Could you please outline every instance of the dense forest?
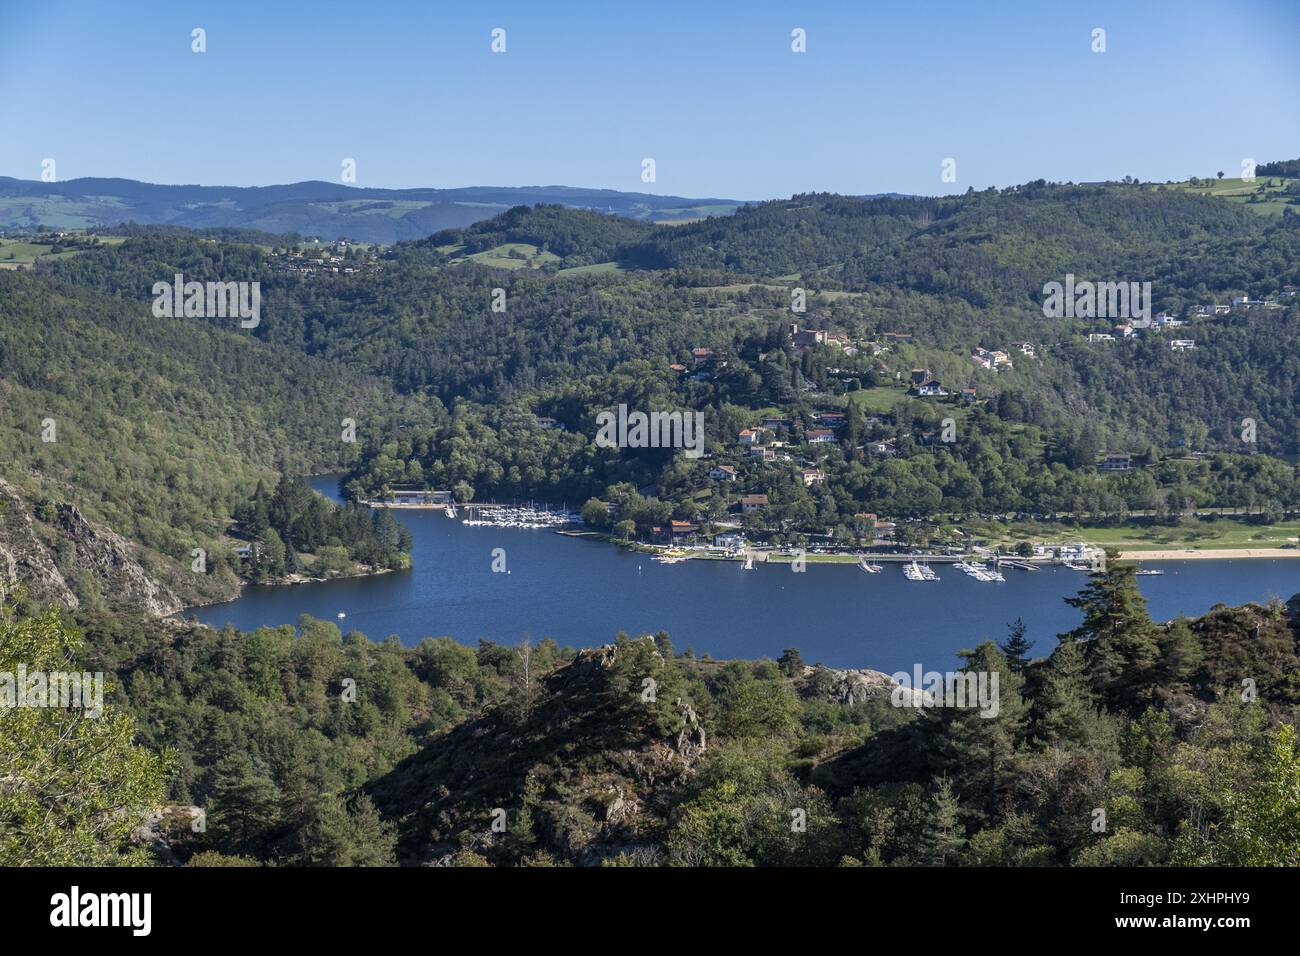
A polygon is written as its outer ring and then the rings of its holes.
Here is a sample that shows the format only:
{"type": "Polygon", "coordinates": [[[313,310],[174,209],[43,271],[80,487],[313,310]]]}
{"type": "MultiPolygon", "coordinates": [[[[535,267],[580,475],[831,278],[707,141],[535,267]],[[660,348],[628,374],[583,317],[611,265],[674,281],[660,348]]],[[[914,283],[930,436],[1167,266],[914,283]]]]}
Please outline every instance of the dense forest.
{"type": "MultiPolygon", "coordinates": [[[[900,518],[1009,512],[1120,520],[1134,512],[1172,521],[1198,507],[1240,508],[1274,521],[1300,502],[1291,461],[1300,449],[1300,322],[1300,218],[1261,215],[1240,204],[1153,184],[1060,185],[1041,182],[941,199],[806,196],[745,207],[731,216],[666,228],[558,206],[517,207],[490,221],[392,248],[357,274],[306,276],[282,266],[296,237],[269,237],[258,246],[135,227],[125,243],[38,265],[35,280],[139,303],[159,275],[261,281],[264,318],[249,339],[380,378],[412,407],[363,430],[349,491],[379,496],[394,487],[468,488],[481,498],[627,503],[626,484],[651,504],[631,517],[640,536],[665,519],[716,521],[734,513],[741,494],[768,494],[771,509],[748,522],[783,538],[853,538],[856,514],[875,513],[900,518]],[[1110,320],[1044,318],[1043,285],[1068,275],[1152,283],[1152,311],[1182,317],[1183,330],[1093,343],[1087,335],[1110,331],[1110,320]],[[660,449],[600,449],[591,444],[596,414],[622,403],[643,410],[698,409],[705,413],[708,458],[694,463],[660,449]],[[736,435],[773,415],[789,422],[778,461],[750,460],[736,435]],[[467,257],[521,242],[550,254],[542,269],[494,269],[467,257]],[[803,439],[826,411],[848,416],[831,441],[812,448],[803,439]],[[919,400],[908,392],[916,368],[941,381],[949,397],[919,400]],[[970,361],[974,349],[1004,349],[1014,360],[992,371],[970,361]],[[1235,295],[1267,306],[1201,316],[1197,307],[1229,302],[1235,295]],[[836,332],[838,340],[796,345],[790,325],[836,332]],[[1108,475],[1096,466],[1117,451],[1132,455],[1133,471],[1108,475]],[[741,480],[722,487],[707,474],[718,463],[734,467],[741,480]],[[806,289],[806,310],[791,312],[793,289],[806,289]],[[825,474],[812,486],[799,477],[807,467],[825,474]],[[538,428],[539,415],[564,427],[538,428]],[[1174,335],[1195,347],[1171,348],[1174,335]]],[[[338,447],[314,463],[331,467],[341,459],[338,447]]]]}
{"type": "Polygon", "coordinates": [[[458,499],[532,498],[579,506],[589,525],[620,537],[646,536],[672,518],[790,540],[866,538],[865,518],[899,518],[904,541],[925,535],[921,520],[1015,512],[1026,518],[1177,521],[1215,505],[1273,522],[1300,503],[1293,460],[1300,449],[1300,220],[1165,184],[1034,184],[940,199],[808,195],[745,207],[732,216],[664,226],[550,205],[511,208],[496,219],[383,249],[301,255],[301,235],[126,226],[111,244],[69,241],[27,270],[0,273],[0,476],[14,491],[4,527],[47,547],[81,603],[60,611],[8,586],[0,622],[0,672],[26,660],[109,673],[106,720],[70,722],[66,712],[0,709],[0,862],[278,864],[1295,864],[1297,605],[1214,609],[1202,619],[1154,623],[1122,565],[1094,577],[1076,601],[1084,622],[1041,659],[1027,660],[1023,627],[965,653],[966,673],[1001,675],[999,715],[896,706],[875,677],[804,663],[794,647],[778,661],[711,661],[654,634],[578,651],[549,640],[512,647],[432,636],[411,649],[313,620],[240,634],[115,608],[59,534],[78,514],[115,532],[187,603],[233,596],[242,581],[406,567],[411,542],[389,512],[329,504],[297,476],[346,469],[353,499],[410,487],[452,490],[458,499]],[[1152,311],[1184,323],[1125,336],[1111,319],[1045,317],[1043,286],[1066,277],[1152,283],[1152,311]],[[616,407],[704,412],[706,457],[594,444],[597,414],[616,407]],[[180,272],[186,280],[259,282],[262,321],[249,330],[226,318],[154,318],[152,286],[180,272]],[[165,807],[141,828],[121,807],[165,807]],[[766,494],[766,508],[739,515],[741,494],[766,494]]]}
{"type": "Polygon", "coordinates": [[[620,636],[604,648],[575,652],[551,641],[470,648],[441,636],[408,648],[313,620],[246,633],[80,612],[76,619],[17,600],[0,612],[0,671],[22,660],[105,671],[111,682],[102,719],[78,721],[63,710],[0,709],[0,844],[2,864],[382,865],[391,863],[471,865],[1297,865],[1297,810],[1300,604],[1216,608],[1202,618],[1157,624],[1149,618],[1129,567],[1095,575],[1075,600],[1084,618],[1045,658],[1029,659],[1024,625],[964,653],[963,675],[999,675],[996,715],[967,707],[906,706],[867,672],[829,670],[789,649],[776,661],[714,661],[674,647],[668,635],[620,636]],[[118,811],[123,805],[160,808],[144,823],[118,811]]]}
{"type": "Polygon", "coordinates": [[[399,570],[410,566],[411,533],[386,509],[371,510],[354,501],[340,507],[312,490],[306,479],[282,475],[273,493],[260,480],[251,499],[235,510],[236,531],[250,544],[247,562],[249,578],[259,581],[276,581],[286,575],[309,571],[316,577],[347,573],[358,563],[367,569],[399,570]],[[304,562],[304,555],[311,555],[311,564],[304,562]]]}

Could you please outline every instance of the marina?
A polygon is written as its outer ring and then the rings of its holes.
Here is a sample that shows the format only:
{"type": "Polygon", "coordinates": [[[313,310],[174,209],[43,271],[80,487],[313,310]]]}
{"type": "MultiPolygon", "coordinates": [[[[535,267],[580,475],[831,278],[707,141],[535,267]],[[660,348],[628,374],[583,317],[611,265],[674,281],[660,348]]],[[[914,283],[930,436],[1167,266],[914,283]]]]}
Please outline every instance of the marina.
{"type": "Polygon", "coordinates": [[[922,582],[920,581],[940,581],[939,575],[935,572],[926,564],[920,564],[914,560],[903,567],[904,576],[910,581],[922,582]]]}
{"type": "Polygon", "coordinates": [[[955,568],[978,581],[989,583],[995,582],[1004,583],[1006,579],[1002,573],[995,569],[990,569],[982,565],[962,561],[955,564],[955,568]]]}
{"type": "MultiPolygon", "coordinates": [[[[183,611],[219,628],[228,623],[247,631],[263,625],[293,625],[304,612],[380,641],[393,634],[412,647],[426,637],[447,636],[474,648],[481,638],[510,644],[552,637],[561,645],[592,647],[612,641],[620,629],[630,634],[668,632],[675,646],[719,659],[777,657],[789,646],[799,647],[807,661],[838,667],[870,667],[891,672],[921,663],[942,669],[958,662],[956,652],[986,639],[1004,640],[1010,623],[1022,618],[1038,655],[1052,652],[1057,636],[1079,626],[1082,613],[1064,603],[1088,583],[1087,576],[1047,561],[999,565],[1007,580],[996,587],[954,569],[958,562],[993,564],[970,557],[915,554],[845,555],[843,561],[819,561],[810,553],[806,573],[793,573],[787,557],[766,559],[754,547],[750,571],[741,572],[744,551],[728,562],[726,551],[657,563],[646,553],[623,549],[578,526],[553,533],[503,526],[467,526],[438,509],[401,509],[396,517],[414,536],[411,571],[299,584],[291,587],[248,586],[236,601],[183,611]],[[903,571],[914,562],[938,570],[943,582],[918,590],[903,571]],[[505,548],[511,574],[494,573],[492,550],[505,548]],[[880,574],[863,570],[863,562],[882,567],[880,574]]],[[[1285,600],[1300,591],[1300,562],[1292,559],[1244,558],[1159,563],[1145,569],[1165,572],[1136,578],[1154,621],[1205,613],[1212,605],[1285,600]]],[[[332,481],[314,477],[312,486],[337,498],[332,481]]],[[[688,549],[674,548],[668,558],[685,558],[688,549]]]]}
{"type": "MultiPolygon", "coordinates": [[[[553,510],[546,508],[537,508],[530,505],[525,507],[514,507],[496,506],[482,507],[477,511],[478,516],[462,519],[461,523],[467,526],[476,527],[482,526],[527,529],[559,528],[580,523],[580,516],[566,510],[553,510]]],[[[447,506],[447,517],[455,517],[454,508],[447,506]]]]}

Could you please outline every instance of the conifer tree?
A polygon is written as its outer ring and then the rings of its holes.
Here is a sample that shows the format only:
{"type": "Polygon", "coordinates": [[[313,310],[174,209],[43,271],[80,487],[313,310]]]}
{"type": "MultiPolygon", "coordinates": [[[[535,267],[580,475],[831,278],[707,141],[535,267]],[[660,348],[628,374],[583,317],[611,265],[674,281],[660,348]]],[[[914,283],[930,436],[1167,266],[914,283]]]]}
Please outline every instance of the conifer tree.
{"type": "Polygon", "coordinates": [[[998,646],[1005,657],[1011,670],[1017,673],[1022,673],[1027,665],[1028,661],[1027,655],[1034,644],[1026,638],[1027,627],[1022,619],[1018,617],[1008,628],[1009,633],[1006,641],[998,646]]]}
{"type": "Polygon", "coordinates": [[[1129,709],[1143,700],[1151,679],[1151,670],[1160,654],[1155,628],[1147,613],[1145,600],[1136,585],[1135,568],[1131,565],[1118,566],[1111,565],[1106,570],[1093,573],[1090,581],[1076,597],[1066,599],[1068,604],[1083,611],[1085,620],[1071,635],[1084,642],[1085,657],[1094,687],[1108,703],[1129,709]]]}

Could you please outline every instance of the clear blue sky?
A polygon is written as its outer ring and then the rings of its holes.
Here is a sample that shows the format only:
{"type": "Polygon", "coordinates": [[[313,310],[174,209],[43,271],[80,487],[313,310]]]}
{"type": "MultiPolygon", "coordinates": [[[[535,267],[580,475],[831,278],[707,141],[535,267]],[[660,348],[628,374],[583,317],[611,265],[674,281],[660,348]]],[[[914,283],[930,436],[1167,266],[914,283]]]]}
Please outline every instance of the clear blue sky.
{"type": "Polygon", "coordinates": [[[362,186],[577,185],[683,195],[762,199],[803,191],[943,193],[1032,180],[1164,179],[1238,172],[1244,156],[1262,161],[1300,156],[1300,2],[1293,0],[887,2],[847,0],[835,3],[702,2],[620,3],[277,2],[145,0],[117,3],[43,1],[0,4],[0,174],[37,180],[43,157],[56,158],[58,177],[119,176],[153,182],[254,185],[338,178],[341,159],[354,157],[362,186]],[[791,53],[790,31],[806,28],[808,53],[791,53]],[[489,52],[492,28],[506,29],[507,53],[489,52]],[[193,27],[207,29],[207,53],[190,52],[193,27]],[[641,158],[657,160],[657,182],[641,183],[641,158]],[[957,159],[957,183],[941,183],[940,162],[957,159]],[[1091,52],[1093,28],[1106,29],[1107,52],[1091,52]]]}

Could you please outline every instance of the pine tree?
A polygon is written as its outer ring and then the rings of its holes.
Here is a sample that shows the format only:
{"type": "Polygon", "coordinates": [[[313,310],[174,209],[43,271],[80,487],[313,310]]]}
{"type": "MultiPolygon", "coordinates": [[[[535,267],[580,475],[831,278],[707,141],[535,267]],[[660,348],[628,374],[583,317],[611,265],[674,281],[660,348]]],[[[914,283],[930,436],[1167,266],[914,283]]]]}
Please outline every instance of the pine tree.
{"type": "Polygon", "coordinates": [[[989,700],[971,700],[968,696],[964,706],[959,707],[951,700],[940,712],[942,724],[936,736],[941,763],[947,773],[955,774],[957,789],[965,798],[988,814],[995,815],[1000,812],[1015,779],[1018,764],[1016,746],[1024,732],[1026,711],[1022,694],[1023,678],[1009,667],[1007,660],[990,640],[963,654],[966,662],[958,677],[978,689],[982,683],[989,700]]]}
{"type": "Polygon", "coordinates": [[[248,757],[242,753],[235,753],[221,761],[217,769],[218,778],[209,806],[208,834],[221,852],[238,855],[244,854],[258,858],[264,857],[268,841],[272,839],[279,822],[280,793],[271,781],[256,774],[248,757]]]}
{"type": "Polygon", "coordinates": [[[1009,668],[1016,673],[1023,673],[1028,663],[1028,654],[1033,645],[1026,637],[1027,626],[1019,616],[1008,628],[1009,634],[1008,639],[998,646],[1008,661],[1009,668]]]}
{"type": "Polygon", "coordinates": [[[1075,598],[1066,598],[1067,604],[1084,611],[1084,621],[1071,635],[1085,642],[1085,655],[1094,687],[1109,703],[1131,708],[1145,697],[1152,678],[1151,668],[1160,654],[1155,628],[1146,610],[1145,600],[1137,587],[1134,566],[1126,565],[1091,574],[1091,582],[1075,598]]]}
{"type": "Polygon", "coordinates": [[[1067,633],[1048,660],[1033,711],[1032,736],[1042,744],[1055,747],[1066,743],[1082,744],[1087,742],[1098,719],[1094,692],[1082,646],[1078,640],[1067,633]]]}
{"type": "Polygon", "coordinates": [[[960,821],[961,806],[946,775],[937,780],[931,809],[922,834],[921,862],[934,866],[957,864],[966,841],[964,829],[960,821]]]}
{"type": "Polygon", "coordinates": [[[1199,669],[1204,659],[1204,650],[1199,638],[1185,618],[1181,617],[1160,632],[1158,637],[1159,659],[1153,670],[1156,683],[1166,687],[1171,685],[1185,688],[1187,682],[1199,669]]]}

